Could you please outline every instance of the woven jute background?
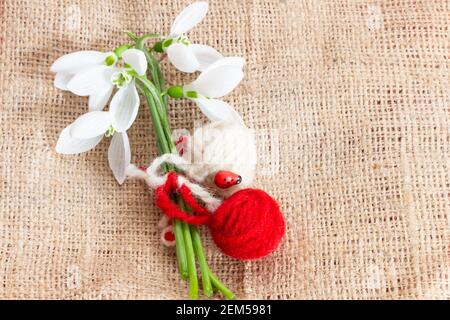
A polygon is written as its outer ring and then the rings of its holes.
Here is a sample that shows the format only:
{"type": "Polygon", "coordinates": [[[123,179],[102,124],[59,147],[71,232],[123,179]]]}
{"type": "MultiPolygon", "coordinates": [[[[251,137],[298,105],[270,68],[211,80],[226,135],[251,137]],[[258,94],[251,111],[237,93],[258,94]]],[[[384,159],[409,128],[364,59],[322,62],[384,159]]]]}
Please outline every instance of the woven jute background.
{"type": "MultiPolygon", "coordinates": [[[[189,35],[193,41],[214,46],[227,55],[239,55],[247,59],[246,76],[241,86],[227,97],[258,135],[259,163],[256,186],[264,189],[279,200],[287,221],[287,237],[277,252],[261,261],[239,262],[222,255],[211,241],[207,229],[202,229],[207,258],[215,272],[242,298],[309,299],[450,298],[449,223],[450,185],[449,1],[415,1],[211,0],[208,17],[189,35]]],[[[122,31],[167,32],[174,17],[190,0],[133,1],[113,0],[89,1],[23,1],[0,0],[0,298],[110,299],[187,298],[187,286],[178,275],[175,251],[160,244],[157,224],[161,214],[154,205],[153,193],[136,180],[118,187],[106,163],[107,140],[91,152],[77,156],[62,156],[53,151],[60,131],[87,109],[87,99],[54,89],[50,65],[58,57],[69,52],[87,49],[106,51],[128,41],[122,31]]],[[[148,164],[156,154],[151,124],[144,106],[130,133],[134,163],[148,164]]],[[[178,100],[171,105],[172,128],[192,129],[196,121],[206,121],[193,104],[178,100]]],[[[163,66],[171,85],[195,77],[177,73],[166,61],[163,66]]]]}

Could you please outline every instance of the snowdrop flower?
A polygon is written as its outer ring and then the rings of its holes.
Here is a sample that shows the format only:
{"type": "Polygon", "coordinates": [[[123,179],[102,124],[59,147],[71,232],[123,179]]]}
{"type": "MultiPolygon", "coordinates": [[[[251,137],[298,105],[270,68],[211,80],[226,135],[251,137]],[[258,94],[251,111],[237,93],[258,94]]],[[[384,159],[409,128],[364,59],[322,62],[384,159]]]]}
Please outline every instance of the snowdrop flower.
{"type": "Polygon", "coordinates": [[[108,152],[108,159],[110,167],[118,183],[121,184],[125,181],[126,175],[126,169],[130,163],[131,159],[130,145],[126,131],[120,132],[116,131],[112,125],[114,116],[111,111],[91,111],[79,117],[70,125],[63,130],[57,142],[56,151],[62,154],[75,154],[85,152],[92,149],[106,136],[112,136],[108,152]]]}
{"type": "Polygon", "coordinates": [[[243,77],[243,71],[244,59],[237,57],[228,57],[218,60],[201,73],[197,79],[188,85],[180,86],[175,86],[168,89],[167,94],[172,97],[178,99],[183,97],[194,101],[198,106],[206,117],[213,121],[217,121],[236,122],[243,123],[242,119],[232,106],[222,100],[216,99],[224,96],[231,92],[240,82],[243,77]]]}
{"type": "MultiPolygon", "coordinates": [[[[140,102],[134,79],[135,75],[144,75],[147,69],[147,61],[143,52],[136,49],[128,49],[122,53],[121,57],[126,65],[124,69],[115,67],[116,61],[107,63],[110,56],[106,57],[103,63],[90,65],[86,67],[87,63],[83,63],[83,68],[77,71],[74,67],[68,68],[75,65],[80,66],[75,57],[85,61],[91,62],[95,59],[84,59],[87,55],[76,53],[67,55],[57,60],[52,67],[52,71],[57,72],[57,79],[59,73],[70,74],[70,80],[66,83],[65,88],[78,95],[89,96],[89,103],[90,111],[76,119],[73,123],[63,130],[57,142],[56,151],[63,154],[75,154],[85,152],[92,149],[101,141],[104,136],[112,136],[111,142],[108,153],[109,164],[117,181],[121,184],[124,182],[126,175],[125,171],[130,162],[131,156],[129,142],[126,132],[131,126],[136,118],[140,102]],[[108,112],[101,111],[111,96],[114,86],[119,88],[111,100],[108,112]]],[[[91,52],[89,56],[98,55],[91,52]]]]}
{"type": "Polygon", "coordinates": [[[196,2],[185,8],[176,18],[173,24],[169,35],[155,46],[155,50],[161,52],[166,52],[170,61],[175,67],[181,71],[189,73],[197,71],[203,71],[211,64],[224,57],[220,53],[213,48],[206,45],[192,44],[185,34],[203,20],[206,15],[209,5],[205,2],[196,2]]]}
{"type": "Polygon", "coordinates": [[[112,92],[112,87],[110,84],[110,79],[115,69],[114,67],[117,61],[117,56],[112,52],[105,53],[96,51],[80,51],[64,55],[56,60],[51,67],[51,71],[56,73],[54,82],[54,86],[59,89],[72,91],[73,93],[81,95],[89,95],[89,110],[101,110],[106,104],[112,92]],[[89,78],[90,83],[96,83],[96,89],[95,91],[86,86],[83,90],[71,84],[69,89],[69,84],[77,74],[82,74],[85,78],[89,78]]]}
{"type": "Polygon", "coordinates": [[[112,127],[119,132],[124,132],[130,128],[137,116],[140,102],[138,93],[135,85],[134,72],[138,75],[144,75],[147,69],[147,61],[143,52],[137,49],[129,49],[123,53],[122,57],[125,63],[131,67],[119,70],[112,75],[112,84],[116,85],[119,89],[115,94],[110,103],[110,111],[112,114],[112,127]]]}
{"type": "Polygon", "coordinates": [[[135,49],[129,49],[120,54],[127,68],[117,68],[116,63],[118,59],[117,55],[113,53],[106,54],[94,51],[84,51],[72,53],[64,56],[56,60],[50,69],[56,73],[55,84],[56,87],[68,90],[77,95],[84,96],[89,96],[89,111],[95,111],[102,110],[107,103],[113,91],[114,85],[119,89],[112,99],[110,109],[117,109],[116,112],[120,117],[115,120],[121,123],[114,123],[119,126],[117,129],[122,129],[131,116],[136,114],[139,103],[139,98],[134,83],[133,76],[136,74],[141,75],[145,74],[147,67],[147,63],[145,55],[142,51],[135,49]]]}

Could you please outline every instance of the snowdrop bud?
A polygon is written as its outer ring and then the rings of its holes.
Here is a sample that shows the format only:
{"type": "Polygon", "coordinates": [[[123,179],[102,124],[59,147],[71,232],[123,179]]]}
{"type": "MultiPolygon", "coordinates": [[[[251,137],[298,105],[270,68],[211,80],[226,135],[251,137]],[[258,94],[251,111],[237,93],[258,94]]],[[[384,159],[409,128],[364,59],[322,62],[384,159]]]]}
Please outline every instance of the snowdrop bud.
{"type": "Polygon", "coordinates": [[[177,99],[179,99],[183,97],[183,90],[182,86],[172,86],[167,90],[167,94],[171,97],[177,99]]]}
{"type": "Polygon", "coordinates": [[[198,93],[195,91],[187,91],[185,95],[187,98],[194,99],[198,98],[198,93]]]}
{"type": "Polygon", "coordinates": [[[166,39],[162,44],[162,47],[165,48],[169,47],[173,42],[173,38],[168,38],[170,39],[166,39]]]}
{"type": "Polygon", "coordinates": [[[163,43],[160,41],[155,43],[153,48],[156,52],[163,53],[164,51],[163,47],[163,43]]]}
{"type": "Polygon", "coordinates": [[[110,66],[114,65],[117,60],[117,56],[115,55],[110,55],[106,57],[104,63],[106,64],[104,65],[110,66]]]}

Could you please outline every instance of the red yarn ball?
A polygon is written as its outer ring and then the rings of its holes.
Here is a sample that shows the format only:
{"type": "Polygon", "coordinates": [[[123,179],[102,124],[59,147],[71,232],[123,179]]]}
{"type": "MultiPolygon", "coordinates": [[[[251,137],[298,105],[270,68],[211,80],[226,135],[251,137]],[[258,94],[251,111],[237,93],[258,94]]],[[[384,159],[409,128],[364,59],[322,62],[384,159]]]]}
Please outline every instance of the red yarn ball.
{"type": "Polygon", "coordinates": [[[182,220],[192,224],[209,226],[214,242],[225,254],[237,259],[244,260],[262,258],[275,250],[285,234],[285,223],[277,202],[264,191],[256,189],[244,189],[235,193],[223,202],[216,211],[212,214],[198,203],[185,184],[178,188],[177,183],[177,175],[173,172],[168,175],[167,182],[156,190],[156,203],[168,217],[182,220]],[[196,215],[189,215],[178,207],[172,200],[170,196],[176,190],[185,201],[194,211],[196,215]]]}
{"type": "Polygon", "coordinates": [[[213,214],[209,225],[213,239],[216,244],[225,254],[237,259],[244,260],[261,258],[273,252],[277,247],[284,235],[285,231],[285,222],[277,202],[264,191],[256,189],[244,189],[237,192],[224,201],[218,209],[213,214]]]}

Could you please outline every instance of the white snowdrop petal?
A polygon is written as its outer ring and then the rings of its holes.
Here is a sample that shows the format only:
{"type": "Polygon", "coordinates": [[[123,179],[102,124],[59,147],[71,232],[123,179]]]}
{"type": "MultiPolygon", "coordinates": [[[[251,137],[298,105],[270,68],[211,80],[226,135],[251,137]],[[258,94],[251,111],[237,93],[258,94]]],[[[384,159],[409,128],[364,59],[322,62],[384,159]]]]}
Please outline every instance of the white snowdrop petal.
{"type": "Polygon", "coordinates": [[[56,148],[56,152],[63,154],[76,154],[85,152],[94,148],[102,139],[103,135],[87,139],[77,139],[73,137],[70,132],[71,130],[71,125],[67,126],[61,133],[57,142],[56,148]]]}
{"type": "Polygon", "coordinates": [[[124,62],[131,66],[139,75],[144,75],[147,69],[147,61],[144,52],[140,50],[133,48],[125,51],[122,55],[124,62]]]}
{"type": "Polygon", "coordinates": [[[208,2],[197,2],[192,4],[187,7],[176,17],[174,22],[171,27],[170,36],[179,36],[185,33],[191,29],[201,21],[203,20],[206,15],[208,8],[208,2]]]}
{"type": "Polygon", "coordinates": [[[174,66],[179,70],[183,72],[190,73],[197,71],[199,66],[199,63],[194,53],[190,50],[190,46],[178,43],[176,43],[169,46],[166,51],[169,59],[174,66]]]}
{"type": "Polygon", "coordinates": [[[89,96],[89,111],[99,111],[103,110],[109,99],[113,90],[113,86],[105,86],[102,88],[98,88],[100,89],[89,96]]]}
{"type": "Polygon", "coordinates": [[[240,115],[236,112],[232,106],[225,102],[221,100],[215,99],[201,98],[193,99],[199,107],[203,113],[209,120],[214,121],[232,122],[235,123],[237,122],[243,124],[243,121],[240,115]]]}
{"type": "Polygon", "coordinates": [[[119,184],[123,184],[126,178],[126,171],[131,161],[131,154],[129,141],[128,137],[126,133],[120,133],[118,132],[113,135],[108,151],[108,159],[109,165],[112,171],[114,176],[119,184]]]}
{"type": "Polygon", "coordinates": [[[73,124],[72,124],[70,132],[71,136],[77,139],[87,139],[95,137],[101,135],[105,134],[107,130],[111,124],[111,117],[110,112],[102,111],[91,111],[77,118],[73,124]]]}
{"type": "Polygon", "coordinates": [[[69,74],[60,72],[55,75],[54,84],[55,87],[62,90],[68,90],[67,87],[68,82],[72,79],[73,75],[74,74],[69,74]]]}
{"type": "Polygon", "coordinates": [[[110,105],[110,111],[112,115],[112,125],[116,131],[123,132],[130,128],[132,124],[136,118],[138,111],[140,102],[138,93],[136,88],[134,82],[132,82],[126,87],[119,89],[112,99],[110,105]]]}
{"type": "Polygon", "coordinates": [[[103,63],[106,57],[106,53],[95,51],[79,51],[64,55],[59,58],[53,63],[51,67],[51,71],[57,73],[61,72],[68,73],[75,73],[79,71],[83,68],[96,65],[103,63]]]}
{"type": "Polygon", "coordinates": [[[207,70],[201,73],[197,79],[193,82],[185,87],[185,91],[189,91],[191,90],[196,91],[202,95],[207,97],[216,98],[221,97],[229,93],[239,84],[243,77],[243,73],[242,70],[233,66],[226,65],[222,65],[214,68],[207,68],[207,70]]]}
{"type": "Polygon", "coordinates": [[[79,72],[71,79],[67,85],[68,90],[77,95],[84,96],[90,95],[100,90],[106,90],[106,88],[112,88],[111,77],[116,70],[115,68],[104,65],[101,65],[83,69],[79,72]]]}
{"type": "Polygon", "coordinates": [[[189,48],[194,54],[199,64],[198,69],[199,71],[203,71],[212,64],[217,61],[223,58],[223,55],[213,48],[209,46],[205,45],[195,44],[193,44],[189,46],[189,48]]]}
{"type": "Polygon", "coordinates": [[[242,70],[245,64],[245,60],[241,57],[224,57],[222,58],[217,60],[213,63],[209,65],[207,69],[205,69],[205,72],[218,67],[223,66],[227,66],[234,67],[238,68],[242,70]]]}

